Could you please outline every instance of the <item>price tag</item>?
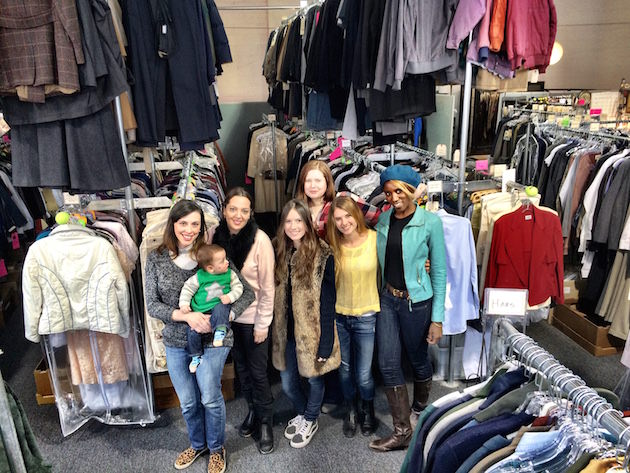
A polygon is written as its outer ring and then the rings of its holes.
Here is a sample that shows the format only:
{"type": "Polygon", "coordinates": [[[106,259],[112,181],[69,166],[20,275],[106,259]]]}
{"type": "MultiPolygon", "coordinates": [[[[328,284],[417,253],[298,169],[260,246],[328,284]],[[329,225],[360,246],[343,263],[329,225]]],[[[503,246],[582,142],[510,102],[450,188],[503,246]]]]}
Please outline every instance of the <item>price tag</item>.
{"type": "Polygon", "coordinates": [[[487,159],[483,160],[476,160],[475,163],[475,170],[478,171],[487,171],[489,168],[489,164],[487,159]]]}
{"type": "Polygon", "coordinates": [[[547,122],[555,123],[556,119],[556,116],[554,114],[550,114],[547,118],[547,122]]]}
{"type": "Polygon", "coordinates": [[[427,193],[429,194],[438,193],[442,193],[443,189],[443,182],[441,181],[429,181],[427,184],[427,193]]]}
{"type": "Polygon", "coordinates": [[[5,135],[10,129],[9,125],[7,123],[3,117],[3,114],[0,113],[0,136],[5,135]]]}
{"type": "Polygon", "coordinates": [[[276,115],[274,114],[269,114],[267,117],[269,121],[276,121],[276,115]]]}
{"type": "Polygon", "coordinates": [[[593,123],[590,123],[589,130],[592,132],[598,132],[600,129],[600,124],[595,122],[591,122],[593,123]]]}
{"type": "Polygon", "coordinates": [[[305,24],[306,20],[305,16],[302,16],[300,19],[300,36],[304,36],[305,32],[305,24]]]}
{"type": "Polygon", "coordinates": [[[436,149],[435,154],[441,157],[446,157],[447,153],[447,146],[444,144],[438,144],[436,147],[436,149]]]}
{"type": "Polygon", "coordinates": [[[290,87],[288,83],[286,82],[282,82],[282,90],[285,91],[289,91],[290,89],[290,87]]]}
{"type": "Polygon", "coordinates": [[[507,164],[498,164],[492,166],[492,173],[493,177],[501,177],[507,168],[507,164]]]}
{"type": "Polygon", "coordinates": [[[7,270],[4,259],[0,259],[0,277],[4,277],[8,275],[8,271],[7,270]]]}
{"type": "Polygon", "coordinates": [[[498,315],[524,317],[527,311],[528,291],[524,289],[506,289],[486,288],[484,292],[484,312],[488,315],[498,315]]]}
{"type": "Polygon", "coordinates": [[[342,148],[347,149],[347,148],[351,148],[351,140],[349,139],[342,138],[341,140],[341,144],[342,148]]]}
{"type": "Polygon", "coordinates": [[[11,233],[12,250],[16,250],[20,248],[19,234],[15,231],[11,233]]]}

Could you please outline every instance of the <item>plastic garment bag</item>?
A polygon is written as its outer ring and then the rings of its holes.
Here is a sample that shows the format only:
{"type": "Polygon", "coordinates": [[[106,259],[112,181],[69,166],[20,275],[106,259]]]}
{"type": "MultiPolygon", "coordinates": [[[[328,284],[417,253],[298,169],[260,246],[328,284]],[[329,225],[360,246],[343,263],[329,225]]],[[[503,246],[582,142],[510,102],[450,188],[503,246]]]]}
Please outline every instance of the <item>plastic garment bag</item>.
{"type": "Polygon", "coordinates": [[[138,424],[144,425],[155,421],[152,398],[149,392],[147,379],[142,364],[137,340],[134,335],[136,330],[131,330],[129,336],[125,338],[119,335],[85,330],[76,330],[62,333],[42,336],[42,342],[48,362],[63,435],[67,436],[74,432],[92,418],[107,424],[119,425],[138,424]]]}

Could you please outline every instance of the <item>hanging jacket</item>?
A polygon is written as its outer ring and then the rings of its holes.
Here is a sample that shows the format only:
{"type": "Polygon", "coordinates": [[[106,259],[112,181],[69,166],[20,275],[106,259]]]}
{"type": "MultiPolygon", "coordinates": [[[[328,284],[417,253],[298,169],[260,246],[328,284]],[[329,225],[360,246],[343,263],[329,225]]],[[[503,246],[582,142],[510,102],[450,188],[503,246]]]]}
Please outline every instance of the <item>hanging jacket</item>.
{"type": "MultiPolygon", "coordinates": [[[[405,284],[412,303],[424,301],[432,297],[432,313],[431,320],[435,322],[442,322],[444,318],[447,272],[446,254],[442,221],[438,217],[417,206],[414,215],[410,221],[402,230],[402,247],[405,284]],[[431,262],[431,269],[428,275],[425,269],[425,261],[430,258],[431,262]]],[[[383,284],[386,280],[384,274],[386,250],[391,217],[393,208],[380,215],[378,222],[375,228],[377,232],[377,251],[383,284]]]]}
{"type": "Polygon", "coordinates": [[[31,246],[25,258],[23,272],[23,299],[26,339],[38,343],[40,334],[50,334],[82,329],[115,334],[125,337],[129,334],[129,293],[125,275],[112,245],[93,231],[78,225],[70,224],[56,227],[48,237],[37,241],[31,246]]]}

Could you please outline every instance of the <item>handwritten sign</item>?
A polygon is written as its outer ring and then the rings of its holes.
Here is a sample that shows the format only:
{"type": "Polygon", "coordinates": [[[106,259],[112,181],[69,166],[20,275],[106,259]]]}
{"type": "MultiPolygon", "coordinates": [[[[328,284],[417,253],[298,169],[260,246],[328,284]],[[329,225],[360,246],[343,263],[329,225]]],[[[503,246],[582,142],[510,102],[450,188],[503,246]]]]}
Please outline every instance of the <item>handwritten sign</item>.
{"type": "Polygon", "coordinates": [[[443,189],[443,182],[441,181],[428,181],[427,186],[427,193],[429,194],[438,193],[442,193],[443,189]]]}
{"type": "Polygon", "coordinates": [[[523,289],[506,289],[486,288],[484,292],[484,312],[488,315],[525,316],[527,309],[528,291],[523,289]]]}

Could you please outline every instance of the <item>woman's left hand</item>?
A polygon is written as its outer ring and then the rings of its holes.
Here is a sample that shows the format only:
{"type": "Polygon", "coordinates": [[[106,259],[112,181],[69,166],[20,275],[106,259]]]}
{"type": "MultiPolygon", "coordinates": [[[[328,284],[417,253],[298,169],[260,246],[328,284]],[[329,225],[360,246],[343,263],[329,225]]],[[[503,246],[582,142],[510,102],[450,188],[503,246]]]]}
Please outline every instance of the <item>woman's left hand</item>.
{"type": "Polygon", "coordinates": [[[268,336],[268,329],[259,330],[255,329],[254,329],[253,333],[254,341],[257,344],[263,343],[266,340],[268,336]]]}
{"type": "Polygon", "coordinates": [[[437,344],[442,336],[442,324],[434,323],[436,322],[431,322],[429,329],[427,338],[427,342],[432,345],[437,344]]]}

